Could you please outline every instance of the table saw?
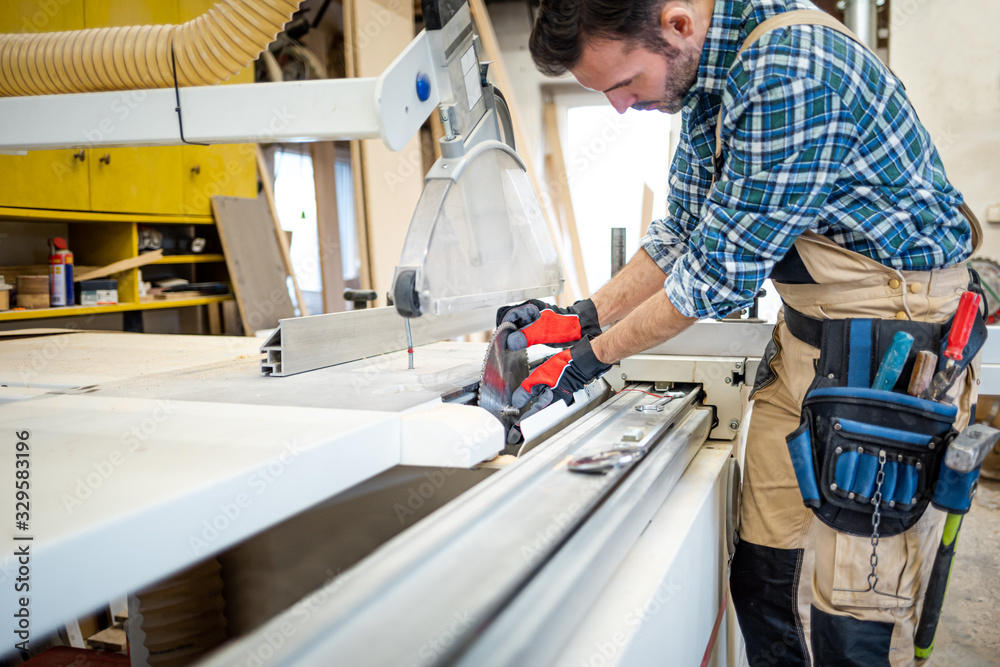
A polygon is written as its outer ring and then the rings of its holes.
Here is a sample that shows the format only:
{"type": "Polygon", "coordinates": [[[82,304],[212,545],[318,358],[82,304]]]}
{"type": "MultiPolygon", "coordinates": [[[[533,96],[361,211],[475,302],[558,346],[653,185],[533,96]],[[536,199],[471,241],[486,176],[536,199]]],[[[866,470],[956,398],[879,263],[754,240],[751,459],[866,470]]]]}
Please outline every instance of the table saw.
{"type": "MultiPolygon", "coordinates": [[[[563,279],[559,258],[514,141],[503,97],[490,85],[467,4],[424,0],[425,29],[378,79],[333,80],[152,90],[144,105],[87,146],[179,144],[181,116],[186,140],[226,144],[258,136],[280,106],[298,110],[271,140],[296,141],[378,138],[398,149],[434,111],[443,121],[442,156],[429,171],[395,272],[391,307],[286,320],[262,340],[85,332],[29,333],[0,342],[0,422],[10,437],[23,434],[31,465],[31,523],[19,536],[31,549],[31,635],[37,639],[58,631],[79,616],[128,596],[133,665],[155,660],[139,602],[147,590],[214,559],[218,564],[229,641],[197,662],[206,665],[560,665],[652,664],[736,665],[742,648],[726,590],[739,487],[738,454],[747,408],[746,394],[772,326],[755,322],[699,323],[669,343],[621,362],[573,397],[522,419],[510,412],[509,394],[530,368],[556,351],[537,347],[509,362],[501,340],[496,345],[461,341],[470,334],[494,329],[497,306],[561,293],[563,279]]],[[[0,151],[77,146],[82,128],[99,126],[120,92],[0,98],[0,151]]],[[[0,587],[12,587],[20,563],[10,555],[0,560],[0,587]]],[[[9,625],[21,603],[5,593],[0,610],[9,625]]],[[[13,449],[6,448],[3,470],[13,470],[13,449]]]]}
{"type": "MultiPolygon", "coordinates": [[[[737,649],[735,619],[726,609],[726,575],[737,489],[733,447],[738,444],[744,381],[754,356],[692,354],[769,333],[765,324],[703,323],[667,348],[627,360],[577,395],[572,407],[559,403],[525,420],[520,455],[488,463],[507,447],[502,423],[476,403],[485,344],[440,341],[416,346],[414,370],[401,350],[279,378],[260,375],[259,339],[70,332],[20,338],[0,343],[0,419],[7,432],[30,431],[32,478],[32,628],[36,638],[81,615],[213,556],[220,558],[235,641],[203,664],[238,664],[276,632],[284,639],[267,664],[579,664],[612,650],[615,664],[641,664],[667,650],[682,664],[699,662],[711,642],[715,664],[731,664],[737,649]],[[617,451],[600,473],[571,472],[573,462],[617,451]],[[261,552],[276,553],[268,569],[246,565],[261,552]]],[[[8,557],[3,563],[3,585],[11,585],[18,564],[8,557]]],[[[532,349],[531,364],[547,353],[532,349]]]]}

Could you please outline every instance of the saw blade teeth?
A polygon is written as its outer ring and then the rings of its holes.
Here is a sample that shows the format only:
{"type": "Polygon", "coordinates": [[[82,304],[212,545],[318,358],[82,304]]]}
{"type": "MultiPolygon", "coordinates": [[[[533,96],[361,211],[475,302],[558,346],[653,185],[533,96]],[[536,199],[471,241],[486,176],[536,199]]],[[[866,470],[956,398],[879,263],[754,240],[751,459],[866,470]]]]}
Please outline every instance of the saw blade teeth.
{"type": "Polygon", "coordinates": [[[507,430],[517,421],[509,412],[511,394],[515,387],[520,384],[527,375],[528,367],[528,356],[526,350],[514,351],[506,349],[505,336],[517,328],[514,323],[506,322],[498,326],[491,337],[483,364],[477,397],[479,405],[499,419],[507,430]],[[505,415],[505,407],[509,411],[505,415]]]}

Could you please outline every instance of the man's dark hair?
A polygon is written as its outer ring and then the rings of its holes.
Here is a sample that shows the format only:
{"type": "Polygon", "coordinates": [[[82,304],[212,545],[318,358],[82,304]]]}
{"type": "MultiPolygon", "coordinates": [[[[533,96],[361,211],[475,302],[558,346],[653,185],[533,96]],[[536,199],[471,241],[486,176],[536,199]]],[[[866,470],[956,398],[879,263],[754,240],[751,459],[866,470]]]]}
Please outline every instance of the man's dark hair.
{"type": "Polygon", "coordinates": [[[529,48],[533,61],[541,72],[551,76],[562,75],[578,63],[587,40],[597,38],[631,41],[661,51],[667,45],[659,33],[659,12],[666,0],[542,0],[529,41],[529,48]]]}

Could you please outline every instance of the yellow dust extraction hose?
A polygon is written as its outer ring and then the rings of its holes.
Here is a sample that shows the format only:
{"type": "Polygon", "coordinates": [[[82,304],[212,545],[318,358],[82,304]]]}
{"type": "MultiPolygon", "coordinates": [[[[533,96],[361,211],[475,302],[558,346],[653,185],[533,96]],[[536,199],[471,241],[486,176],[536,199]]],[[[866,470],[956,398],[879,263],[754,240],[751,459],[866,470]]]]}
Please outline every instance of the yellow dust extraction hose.
{"type": "Polygon", "coordinates": [[[232,76],[252,62],[275,38],[298,7],[300,0],[221,0],[205,14],[181,25],[115,27],[42,34],[0,34],[0,96],[20,96],[172,87],[174,83],[172,56],[176,61],[177,84],[181,86],[213,85],[232,76]]]}

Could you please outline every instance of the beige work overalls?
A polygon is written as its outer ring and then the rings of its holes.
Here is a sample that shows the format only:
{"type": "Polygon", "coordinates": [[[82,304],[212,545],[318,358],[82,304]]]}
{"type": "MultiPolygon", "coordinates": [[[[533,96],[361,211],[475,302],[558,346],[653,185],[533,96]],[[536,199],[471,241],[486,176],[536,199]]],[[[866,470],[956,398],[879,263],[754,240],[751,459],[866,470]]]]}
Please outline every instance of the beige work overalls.
{"type": "MultiPolygon", "coordinates": [[[[780,313],[773,337],[777,352],[769,363],[776,377],[772,382],[756,388],[745,453],[739,539],[767,547],[803,550],[795,602],[805,646],[810,647],[810,606],[834,615],[848,615],[862,621],[877,621],[894,624],[889,663],[894,666],[914,663],[914,636],[929,573],[943,528],[944,513],[929,506],[917,524],[902,534],[878,541],[878,589],[898,597],[858,592],[867,589],[872,547],[870,537],[857,537],[841,533],[822,523],[804,506],[786,444],[786,436],[799,426],[802,401],[815,373],[813,363],[821,352],[791,335],[780,313]]],[[[956,310],[960,295],[968,287],[969,277],[965,263],[945,269],[925,272],[895,270],[837,245],[816,233],[806,232],[794,243],[815,284],[798,285],[774,283],[785,305],[815,319],[891,318],[940,323],[948,320],[956,310]]],[[[977,396],[979,358],[950,390],[959,411],[955,426],[960,431],[967,423],[977,396]]],[[[845,28],[818,11],[825,19],[796,19],[783,14],[761,24],[746,40],[743,50],[767,30],[798,23],[819,23],[844,32],[845,28]]],[[[973,244],[978,247],[982,233],[974,217],[967,213],[973,228],[973,244]]],[[[824,665],[822,656],[812,656],[814,665],[824,665]]]]}

